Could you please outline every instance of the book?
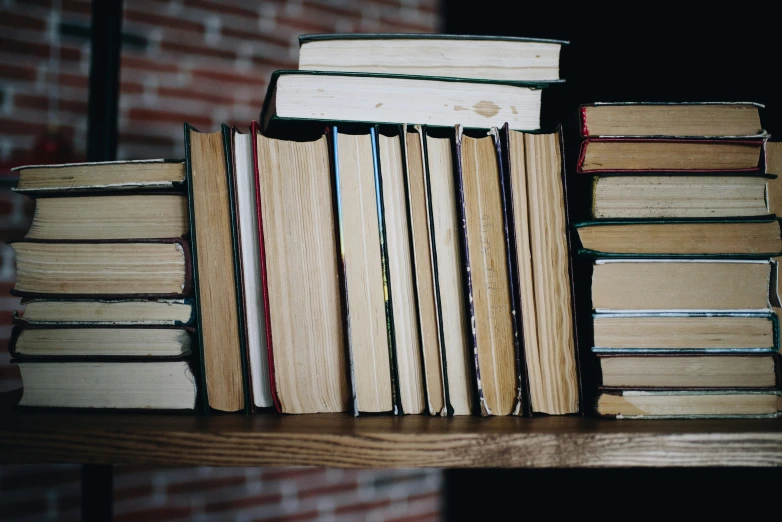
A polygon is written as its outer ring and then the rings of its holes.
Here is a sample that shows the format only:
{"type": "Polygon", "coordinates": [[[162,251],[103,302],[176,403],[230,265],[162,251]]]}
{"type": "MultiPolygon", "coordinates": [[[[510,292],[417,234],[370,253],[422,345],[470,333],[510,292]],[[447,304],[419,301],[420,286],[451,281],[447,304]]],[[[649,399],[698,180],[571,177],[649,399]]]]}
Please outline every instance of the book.
{"type": "Polygon", "coordinates": [[[191,291],[191,257],[189,243],[179,238],[164,239],[115,241],[102,240],[66,241],[22,240],[10,243],[16,255],[17,272],[15,286],[10,293],[22,297],[42,297],[65,296],[72,298],[126,298],[130,297],[171,298],[188,297],[191,291]]]}
{"type": "Polygon", "coordinates": [[[191,298],[185,299],[149,300],[128,299],[118,300],[27,299],[23,300],[24,310],[21,317],[14,312],[13,321],[23,324],[38,325],[75,325],[79,324],[106,325],[158,325],[181,326],[191,325],[194,320],[194,310],[191,298]]]}
{"type": "Polygon", "coordinates": [[[695,102],[675,103],[626,102],[622,103],[598,103],[582,105],[580,109],[580,133],[582,137],[617,137],[621,136],[646,137],[659,137],[664,136],[701,138],[763,136],[767,134],[761,125],[760,110],[764,106],[750,102],[695,102]]]}
{"type": "Polygon", "coordinates": [[[769,391],[735,390],[663,391],[620,390],[603,392],[598,397],[596,407],[597,415],[625,419],[738,417],[777,418],[782,410],[782,396],[779,390],[769,391]]]}
{"type": "Polygon", "coordinates": [[[587,138],[582,141],[576,169],[580,173],[623,172],[678,172],[682,171],[697,172],[761,172],[762,156],[765,138],[743,139],[685,139],[663,138],[587,138]]]}
{"type": "Polygon", "coordinates": [[[443,364],[442,330],[440,326],[440,317],[437,287],[435,280],[434,264],[436,243],[432,239],[431,194],[429,184],[426,157],[424,153],[424,132],[421,126],[413,126],[405,130],[404,156],[406,160],[406,178],[409,213],[409,220],[413,246],[412,253],[413,268],[419,321],[421,347],[425,380],[427,407],[431,415],[447,415],[446,379],[443,364]]]}
{"type": "Polygon", "coordinates": [[[546,85],[541,83],[509,82],[363,73],[282,70],[273,72],[260,117],[264,133],[274,132],[273,127],[281,121],[321,120],[336,122],[353,122],[403,124],[409,123],[442,126],[452,126],[459,123],[466,127],[485,128],[500,126],[507,121],[512,129],[533,130],[541,127],[541,94],[546,85]]]}
{"type": "Polygon", "coordinates": [[[469,415],[474,411],[475,379],[471,361],[471,347],[468,342],[470,323],[467,304],[464,299],[464,262],[462,252],[457,186],[455,176],[455,147],[453,132],[444,137],[433,136],[432,131],[423,130],[424,142],[431,208],[431,239],[434,244],[432,249],[434,256],[433,270],[435,277],[443,355],[446,396],[450,413],[454,415],[469,415]]]}
{"type": "Polygon", "coordinates": [[[412,245],[406,179],[406,157],[402,154],[405,149],[406,131],[402,126],[382,132],[376,127],[377,148],[380,176],[378,185],[382,195],[381,202],[387,260],[387,291],[392,310],[393,345],[399,393],[400,413],[409,414],[420,414],[426,410],[426,403],[421,346],[419,335],[419,323],[415,281],[412,260],[412,245]]]}
{"type": "Polygon", "coordinates": [[[192,346],[190,332],[180,328],[114,328],[72,327],[68,328],[30,327],[20,328],[16,326],[9,343],[9,351],[12,357],[28,360],[53,360],[66,358],[95,359],[109,360],[118,358],[127,359],[137,359],[149,357],[179,358],[190,355],[192,346]]]}
{"type": "Polygon", "coordinates": [[[768,178],[761,176],[732,175],[708,176],[702,175],[606,175],[593,177],[591,219],[726,218],[768,216],[770,212],[766,197],[768,178]]]}
{"type": "Polygon", "coordinates": [[[203,412],[207,412],[211,409],[229,412],[244,410],[249,411],[242,311],[239,296],[240,283],[237,274],[236,246],[232,194],[232,156],[230,148],[230,130],[224,126],[219,132],[203,133],[184,123],[186,161],[191,223],[196,314],[198,318],[199,354],[203,412]]]}
{"type": "Polygon", "coordinates": [[[266,334],[266,316],[262,289],[257,197],[256,193],[255,142],[255,127],[251,125],[249,134],[239,132],[235,127],[231,127],[231,149],[233,156],[234,177],[231,189],[233,196],[233,227],[236,232],[238,271],[240,282],[238,289],[244,330],[245,350],[250,385],[248,389],[252,406],[256,408],[266,408],[273,407],[269,376],[267,339],[266,334]]]}
{"type": "Polygon", "coordinates": [[[189,233],[189,223],[187,207],[187,197],[183,194],[162,194],[158,193],[109,195],[91,194],[82,194],[77,197],[65,192],[57,192],[57,196],[66,194],[70,197],[37,197],[35,204],[35,211],[31,225],[25,237],[30,239],[69,240],[102,240],[161,238],[182,237],[189,233]]]}
{"type": "Polygon", "coordinates": [[[774,388],[777,384],[776,361],[775,356],[766,354],[748,355],[711,355],[707,356],[682,354],[672,355],[655,355],[615,356],[600,354],[598,358],[601,372],[603,388],[702,388],[706,389],[727,388],[774,388]]]}
{"type": "Polygon", "coordinates": [[[50,165],[31,165],[16,167],[12,170],[19,172],[19,181],[14,191],[31,195],[44,193],[92,190],[134,190],[139,188],[150,189],[164,189],[181,188],[185,180],[185,166],[181,160],[154,159],[148,160],[77,163],[50,165]]]}
{"type": "Polygon", "coordinates": [[[259,227],[263,288],[267,318],[266,326],[272,396],[277,410],[282,413],[347,412],[350,402],[350,391],[341,299],[335,219],[335,189],[330,167],[329,147],[325,133],[313,141],[291,141],[270,138],[255,132],[259,227]]]}
{"type": "Polygon", "coordinates": [[[666,353],[714,354],[727,353],[775,353],[779,351],[779,320],[775,313],[740,313],[693,312],[689,313],[659,313],[655,314],[633,313],[606,313],[593,315],[593,352],[609,354],[666,353]]]}
{"type": "Polygon", "coordinates": [[[578,223],[574,225],[583,249],[588,253],[601,256],[673,255],[690,256],[696,255],[713,256],[738,255],[756,257],[770,257],[782,254],[782,233],[779,222],[774,215],[766,219],[724,220],[653,220],[637,221],[603,220],[578,223]]]}
{"type": "Polygon", "coordinates": [[[523,396],[518,363],[518,338],[514,323],[515,310],[509,285],[510,276],[509,257],[503,190],[504,185],[499,134],[495,127],[484,137],[464,136],[462,127],[457,125],[456,136],[457,173],[465,250],[464,257],[467,273],[466,284],[472,328],[471,335],[475,363],[480,410],[482,415],[521,415],[523,396]]]}
{"type": "Polygon", "coordinates": [[[510,199],[509,213],[512,217],[513,247],[520,313],[518,315],[531,411],[552,414],[578,413],[580,408],[580,389],[579,385],[572,273],[570,264],[569,221],[566,198],[562,152],[561,131],[545,134],[522,133],[504,128],[503,133],[510,199]]]}
{"type": "Polygon", "coordinates": [[[400,74],[514,81],[537,81],[554,82],[560,80],[559,64],[561,49],[566,41],[510,37],[434,34],[308,34],[299,36],[299,70],[400,74]]]}
{"type": "Polygon", "coordinates": [[[17,361],[24,385],[24,390],[19,406],[82,408],[103,408],[141,410],[159,409],[172,410],[192,410],[196,408],[197,389],[196,382],[187,360],[165,361],[150,359],[143,361],[100,362],[80,361],[25,361],[21,359],[17,361]]]}
{"type": "Polygon", "coordinates": [[[377,160],[373,145],[375,129],[369,134],[342,134],[335,125],[330,131],[334,174],[336,180],[339,236],[344,276],[343,290],[346,313],[345,319],[353,392],[354,412],[385,412],[394,410],[393,377],[391,363],[393,359],[392,348],[389,338],[386,299],[387,293],[384,285],[379,202],[376,173],[377,160]]]}
{"type": "Polygon", "coordinates": [[[608,259],[600,258],[594,261],[592,280],[592,308],[598,311],[607,310],[627,311],[642,310],[765,310],[770,309],[769,292],[772,264],[767,260],[669,259],[608,259]]]}

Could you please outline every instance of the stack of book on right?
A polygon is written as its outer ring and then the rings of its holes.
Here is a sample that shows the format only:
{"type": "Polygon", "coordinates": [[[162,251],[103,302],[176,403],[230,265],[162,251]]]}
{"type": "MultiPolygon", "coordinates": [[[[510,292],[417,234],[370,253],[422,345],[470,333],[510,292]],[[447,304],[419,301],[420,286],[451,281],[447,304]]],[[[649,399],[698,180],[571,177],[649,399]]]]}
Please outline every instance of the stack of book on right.
{"type": "Polygon", "coordinates": [[[760,105],[749,103],[613,103],[582,106],[580,112],[580,145],[576,166],[577,177],[592,175],[591,207],[576,228],[583,251],[591,266],[592,354],[599,371],[597,414],[620,418],[696,417],[777,417],[782,407],[778,383],[779,321],[771,306],[777,306],[775,257],[782,251],[781,229],[767,195],[774,176],[767,173],[765,151],[769,134],[761,126],[760,105]]]}

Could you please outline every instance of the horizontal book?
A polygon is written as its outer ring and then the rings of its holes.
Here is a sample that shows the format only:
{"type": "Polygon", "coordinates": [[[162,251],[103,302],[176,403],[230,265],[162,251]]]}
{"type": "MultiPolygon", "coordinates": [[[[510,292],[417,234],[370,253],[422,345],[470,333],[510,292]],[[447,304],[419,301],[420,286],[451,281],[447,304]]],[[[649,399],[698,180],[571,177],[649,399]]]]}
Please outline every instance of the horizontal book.
{"type": "Polygon", "coordinates": [[[736,388],[774,388],[777,384],[777,363],[775,355],[688,355],[684,354],[666,355],[647,355],[617,356],[600,354],[598,358],[602,379],[602,388],[667,388],[678,389],[682,388],[703,389],[736,388]]]}
{"type": "Polygon", "coordinates": [[[299,36],[299,70],[342,71],[364,73],[381,73],[517,81],[556,81],[560,79],[559,69],[560,53],[565,41],[508,37],[435,34],[313,34],[299,36]]]}
{"type": "Polygon", "coordinates": [[[171,361],[150,360],[140,362],[129,361],[115,362],[60,361],[56,362],[22,361],[18,363],[24,386],[23,395],[19,405],[25,407],[86,408],[148,410],[152,409],[175,410],[194,410],[196,406],[197,389],[195,380],[187,360],[171,361]]]}
{"type": "Polygon", "coordinates": [[[606,175],[593,177],[591,217],[598,219],[631,219],[694,218],[724,218],[766,216],[770,213],[766,196],[769,179],[764,176],[730,175],[709,176],[699,175],[643,175],[606,175]]]}
{"type": "Polygon", "coordinates": [[[620,390],[603,392],[598,396],[596,407],[598,415],[623,419],[686,418],[741,417],[776,418],[782,413],[782,394],[779,390],[769,391],[730,390],[710,391],[656,391],[620,390]]]}
{"type": "Polygon", "coordinates": [[[779,349],[779,320],[775,313],[679,313],[635,314],[604,313],[593,315],[594,353],[615,354],[660,353],[691,353],[695,354],[734,353],[776,353],[779,349]]]}
{"type": "Polygon", "coordinates": [[[636,221],[602,220],[574,224],[584,252],[602,256],[674,256],[728,256],[769,257],[782,254],[782,233],[778,219],[774,216],[761,220],[710,220],[654,220],[636,221]]]}
{"type": "Polygon", "coordinates": [[[592,306],[594,310],[640,311],[711,310],[766,310],[770,308],[769,295],[772,263],[767,260],[666,259],[597,259],[593,267],[592,284],[592,306]]]}
{"type": "Polygon", "coordinates": [[[32,240],[24,240],[11,243],[16,257],[17,273],[15,286],[10,293],[22,297],[42,297],[65,296],[72,298],[126,298],[130,297],[177,298],[189,296],[191,291],[191,261],[189,244],[180,238],[151,240],[59,242],[32,240]]]}
{"type": "Polygon", "coordinates": [[[598,103],[583,105],[580,110],[581,137],[663,137],[758,137],[767,135],[761,125],[760,110],[764,106],[754,103],[742,102],[651,103],[647,102],[628,102],[624,103],[598,103]]]}
{"type": "Polygon", "coordinates": [[[49,360],[69,358],[73,359],[106,360],[117,359],[128,360],[151,357],[160,358],[180,358],[191,353],[191,335],[189,331],[181,328],[81,328],[15,327],[9,346],[9,351],[16,360],[49,360]]]}
{"type": "Polygon", "coordinates": [[[587,173],[636,171],[643,172],[675,172],[680,171],[703,172],[760,172],[763,164],[762,156],[764,139],[723,140],[616,138],[589,138],[582,141],[577,164],[577,173],[587,173]]]}
{"type": "Polygon", "coordinates": [[[500,127],[507,121],[511,129],[532,130],[540,129],[541,97],[545,84],[538,83],[504,82],[382,74],[284,70],[273,73],[260,117],[265,133],[273,128],[277,120],[319,120],[339,122],[356,122],[402,124],[408,123],[438,126],[453,126],[460,123],[465,127],[483,128],[500,127]]]}
{"type": "Polygon", "coordinates": [[[81,324],[100,325],[158,325],[181,326],[190,325],[194,320],[194,308],[191,299],[149,300],[98,300],[48,299],[27,299],[22,302],[25,306],[23,315],[14,317],[15,323],[35,325],[77,325],[81,324]]]}
{"type": "Polygon", "coordinates": [[[181,160],[155,159],[151,160],[119,161],[23,166],[12,169],[19,173],[19,182],[13,190],[23,193],[31,194],[67,191],[104,190],[169,189],[182,186],[185,180],[185,167],[181,160]]]}
{"type": "Polygon", "coordinates": [[[186,196],[182,194],[150,194],[92,195],[81,195],[77,197],[40,197],[36,199],[35,212],[31,226],[25,237],[33,239],[67,240],[99,240],[161,238],[181,237],[189,234],[189,222],[186,196]]]}

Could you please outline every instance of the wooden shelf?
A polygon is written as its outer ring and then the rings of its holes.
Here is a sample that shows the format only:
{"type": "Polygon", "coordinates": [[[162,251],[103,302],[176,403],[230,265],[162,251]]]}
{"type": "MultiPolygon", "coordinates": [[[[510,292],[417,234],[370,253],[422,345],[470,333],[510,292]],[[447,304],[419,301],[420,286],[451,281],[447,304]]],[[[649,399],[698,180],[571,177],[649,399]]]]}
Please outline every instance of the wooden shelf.
{"type": "Polygon", "coordinates": [[[373,416],[354,418],[346,413],[293,416],[267,415],[230,415],[204,416],[180,414],[142,414],[12,411],[5,407],[0,413],[0,463],[31,463],[52,462],[174,465],[241,466],[302,465],[341,467],[555,467],[782,466],[782,420],[725,420],[619,421],[579,417],[495,418],[459,417],[452,418],[373,416]]]}

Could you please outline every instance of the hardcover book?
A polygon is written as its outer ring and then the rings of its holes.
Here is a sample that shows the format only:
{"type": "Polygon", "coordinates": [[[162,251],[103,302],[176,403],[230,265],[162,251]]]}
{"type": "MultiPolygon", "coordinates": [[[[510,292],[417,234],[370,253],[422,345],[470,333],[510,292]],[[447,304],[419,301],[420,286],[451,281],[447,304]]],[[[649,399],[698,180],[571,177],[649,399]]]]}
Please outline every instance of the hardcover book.
{"type": "Polygon", "coordinates": [[[767,391],[741,390],[707,390],[689,391],[685,390],[667,391],[635,390],[604,391],[597,399],[596,409],[599,416],[624,419],[715,418],[776,418],[782,415],[782,394],[779,390],[767,391]]]}

